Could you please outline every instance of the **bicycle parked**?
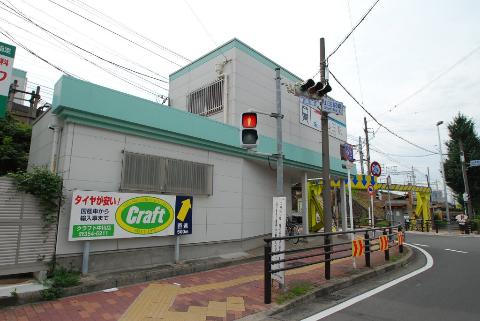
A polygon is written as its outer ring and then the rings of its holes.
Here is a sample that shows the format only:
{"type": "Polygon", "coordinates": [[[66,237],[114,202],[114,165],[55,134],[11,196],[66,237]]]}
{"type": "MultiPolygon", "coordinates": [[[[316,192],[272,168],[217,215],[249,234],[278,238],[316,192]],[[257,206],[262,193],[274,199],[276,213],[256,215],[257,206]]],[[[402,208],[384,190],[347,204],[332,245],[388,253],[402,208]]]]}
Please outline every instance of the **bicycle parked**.
{"type": "MultiPolygon", "coordinates": [[[[303,232],[303,226],[298,224],[294,223],[290,217],[287,217],[286,224],[286,236],[292,236],[301,235],[303,232]]],[[[298,244],[300,240],[300,237],[296,238],[293,238],[289,240],[295,244],[298,244]]]]}

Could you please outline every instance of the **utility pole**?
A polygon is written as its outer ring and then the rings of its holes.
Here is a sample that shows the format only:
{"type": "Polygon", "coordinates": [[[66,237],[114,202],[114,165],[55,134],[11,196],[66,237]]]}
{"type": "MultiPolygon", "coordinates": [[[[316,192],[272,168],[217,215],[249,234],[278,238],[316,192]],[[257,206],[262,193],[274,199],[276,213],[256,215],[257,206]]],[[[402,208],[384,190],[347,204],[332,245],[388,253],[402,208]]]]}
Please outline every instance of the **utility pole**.
{"type": "Polygon", "coordinates": [[[275,69],[276,73],[276,107],[277,113],[276,117],[277,127],[277,178],[276,182],[277,184],[276,188],[277,196],[284,196],[283,189],[283,151],[282,128],[282,119],[283,117],[281,109],[281,92],[280,87],[281,89],[280,66],[275,69]]]}
{"type": "Polygon", "coordinates": [[[369,141],[368,130],[366,117],[364,117],[364,121],[365,129],[364,127],[365,137],[366,148],[367,166],[367,171],[368,175],[371,175],[370,170],[370,158],[369,141]]]}
{"type": "Polygon", "coordinates": [[[443,182],[443,188],[445,200],[446,213],[447,221],[447,226],[449,233],[450,231],[450,221],[449,208],[446,183],[446,178],[444,170],[444,165],[442,149],[439,127],[444,122],[442,121],[438,121],[436,125],[437,126],[438,140],[439,151],[440,159],[440,169],[442,174],[443,182]]]}
{"type": "MultiPolygon", "coordinates": [[[[429,188],[431,192],[430,176],[429,171],[429,167],[427,167],[427,176],[426,174],[428,188],[429,188]]],[[[432,220],[432,224],[434,221],[434,218],[431,212],[432,208],[432,197],[430,197],[430,204],[429,211],[430,219],[432,220]]],[[[432,225],[433,228],[433,224],[432,225]]]]}
{"type": "MultiPolygon", "coordinates": [[[[323,191],[322,198],[323,196],[324,214],[324,231],[328,233],[328,232],[332,232],[332,224],[331,201],[330,171],[329,148],[328,119],[328,112],[322,111],[321,121],[322,135],[322,166],[323,170],[322,174],[323,184],[323,191]]],[[[325,39],[320,37],[320,79],[322,84],[326,84],[326,72],[325,49],[325,39]]]]}
{"type": "Polygon", "coordinates": [[[359,150],[360,160],[361,174],[364,175],[364,163],[363,152],[363,148],[362,143],[361,136],[359,136],[359,150]]]}
{"type": "Polygon", "coordinates": [[[462,172],[464,183],[465,189],[465,193],[467,197],[467,214],[470,220],[473,218],[473,213],[472,209],[471,198],[469,188],[467,173],[466,169],[464,152],[464,148],[462,140],[459,140],[460,153],[460,157],[462,172]]]}

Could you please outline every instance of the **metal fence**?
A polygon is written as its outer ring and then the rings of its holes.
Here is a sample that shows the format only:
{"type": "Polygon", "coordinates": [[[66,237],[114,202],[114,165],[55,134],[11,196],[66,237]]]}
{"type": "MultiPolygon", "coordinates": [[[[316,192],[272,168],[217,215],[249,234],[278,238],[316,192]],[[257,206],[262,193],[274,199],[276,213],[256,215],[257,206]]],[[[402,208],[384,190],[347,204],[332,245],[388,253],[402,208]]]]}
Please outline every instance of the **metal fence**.
{"type": "Polygon", "coordinates": [[[331,277],[331,262],[333,261],[352,256],[352,240],[333,243],[333,236],[363,234],[365,265],[371,268],[370,254],[381,249],[375,247],[380,244],[380,239],[375,238],[375,231],[381,231],[382,235],[387,237],[388,243],[387,249],[384,251],[385,259],[387,262],[390,258],[389,248],[399,245],[399,252],[403,254],[403,242],[402,225],[393,225],[395,226],[363,229],[341,232],[321,233],[270,238],[265,238],[264,267],[264,304],[271,304],[272,274],[283,271],[295,269],[315,264],[324,263],[324,267],[325,279],[329,280],[331,277]],[[276,241],[289,240],[300,238],[317,238],[322,237],[324,241],[322,245],[314,246],[310,246],[282,251],[272,252],[272,242],[276,241]],[[281,268],[272,268],[272,266],[284,262],[295,263],[290,266],[281,268]],[[274,257],[282,254],[286,257],[282,259],[277,259],[274,257]],[[303,262],[302,259],[310,259],[310,262],[303,262]],[[399,240],[399,235],[402,235],[402,240],[399,240]],[[397,241],[394,240],[397,235],[397,241]]]}
{"type": "Polygon", "coordinates": [[[194,91],[187,95],[187,110],[191,113],[198,114],[204,116],[208,116],[219,112],[223,110],[223,95],[224,79],[222,78],[194,91]]]}
{"type": "Polygon", "coordinates": [[[32,272],[47,270],[46,263],[51,260],[55,252],[56,228],[56,223],[45,228],[42,216],[42,211],[38,200],[32,195],[17,191],[16,187],[12,179],[7,177],[0,177],[0,275],[5,275],[32,272]]]}

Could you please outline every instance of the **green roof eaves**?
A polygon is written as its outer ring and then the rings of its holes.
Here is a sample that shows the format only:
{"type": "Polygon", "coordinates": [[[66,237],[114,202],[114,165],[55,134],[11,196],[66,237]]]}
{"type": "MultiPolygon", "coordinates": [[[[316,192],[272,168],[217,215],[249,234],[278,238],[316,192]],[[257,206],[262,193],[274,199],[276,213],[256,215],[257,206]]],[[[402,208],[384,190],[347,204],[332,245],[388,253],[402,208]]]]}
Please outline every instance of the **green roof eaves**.
{"type": "Polygon", "coordinates": [[[232,48],[236,48],[247,54],[261,63],[273,69],[277,67],[281,67],[281,75],[287,78],[292,81],[297,82],[303,81],[302,79],[286,69],[280,66],[273,61],[254,49],[238,39],[235,38],[221,46],[215,49],[194,61],[185,66],[173,73],[169,77],[170,81],[174,80],[180,77],[213,59],[223,54],[232,48]]]}

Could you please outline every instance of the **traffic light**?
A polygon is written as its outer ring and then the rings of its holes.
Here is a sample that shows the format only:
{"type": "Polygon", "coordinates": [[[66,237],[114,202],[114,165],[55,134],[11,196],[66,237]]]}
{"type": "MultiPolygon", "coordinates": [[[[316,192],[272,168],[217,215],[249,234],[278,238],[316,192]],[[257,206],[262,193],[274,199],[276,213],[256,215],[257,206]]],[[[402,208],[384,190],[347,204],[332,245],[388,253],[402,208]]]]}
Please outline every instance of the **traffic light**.
{"type": "Polygon", "coordinates": [[[325,81],[325,83],[319,82],[315,83],[313,79],[308,79],[305,83],[296,84],[295,87],[294,94],[297,96],[303,96],[314,99],[320,99],[333,89],[331,87],[328,82],[329,81],[325,81]]]}
{"type": "Polygon", "coordinates": [[[257,147],[258,137],[257,128],[256,130],[257,124],[257,113],[253,112],[242,113],[241,144],[241,146],[248,149],[257,147]]]}

